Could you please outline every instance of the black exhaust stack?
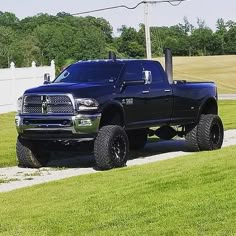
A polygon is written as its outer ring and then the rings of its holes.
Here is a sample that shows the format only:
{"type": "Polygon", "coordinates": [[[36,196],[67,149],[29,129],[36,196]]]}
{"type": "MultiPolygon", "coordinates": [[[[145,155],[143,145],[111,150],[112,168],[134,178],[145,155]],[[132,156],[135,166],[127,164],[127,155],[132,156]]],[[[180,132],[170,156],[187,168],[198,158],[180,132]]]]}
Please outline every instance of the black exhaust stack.
{"type": "Polygon", "coordinates": [[[167,48],[166,48],[164,52],[165,54],[165,69],[169,83],[169,84],[173,84],[173,60],[172,53],[171,49],[167,48]]]}
{"type": "Polygon", "coordinates": [[[116,61],[116,55],[113,51],[109,51],[109,59],[110,59],[114,61],[116,61]]]}

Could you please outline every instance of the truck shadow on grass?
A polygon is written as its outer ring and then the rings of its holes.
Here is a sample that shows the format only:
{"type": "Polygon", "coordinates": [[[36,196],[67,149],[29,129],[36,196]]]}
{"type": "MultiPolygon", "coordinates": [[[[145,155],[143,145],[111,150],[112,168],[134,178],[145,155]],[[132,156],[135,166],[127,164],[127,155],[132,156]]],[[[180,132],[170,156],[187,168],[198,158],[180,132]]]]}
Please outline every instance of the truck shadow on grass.
{"type": "Polygon", "coordinates": [[[178,140],[164,141],[160,140],[160,141],[148,143],[147,144],[143,150],[141,150],[131,151],[129,155],[129,160],[148,157],[150,156],[163,154],[173,152],[180,152],[178,151],[188,152],[187,146],[186,145],[185,140],[178,140]]]}
{"type": "MultiPolygon", "coordinates": [[[[49,167],[64,168],[95,168],[96,170],[96,165],[94,157],[91,148],[84,146],[78,151],[73,151],[54,152],[47,166],[49,167]]],[[[130,151],[128,159],[130,160],[139,159],[144,159],[147,157],[173,152],[180,152],[178,151],[188,152],[185,141],[183,140],[179,140],[163,141],[162,140],[155,142],[148,142],[143,150],[130,151]]]]}

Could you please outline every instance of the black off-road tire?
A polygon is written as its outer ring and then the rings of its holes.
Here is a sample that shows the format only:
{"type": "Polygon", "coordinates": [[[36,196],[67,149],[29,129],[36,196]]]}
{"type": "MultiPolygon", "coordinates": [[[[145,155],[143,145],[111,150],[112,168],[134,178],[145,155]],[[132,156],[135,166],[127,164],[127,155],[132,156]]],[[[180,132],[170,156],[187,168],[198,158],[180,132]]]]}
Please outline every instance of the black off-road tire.
{"type": "Polygon", "coordinates": [[[191,128],[190,129],[187,133],[185,137],[186,141],[187,150],[190,152],[196,152],[200,151],[200,148],[198,142],[198,124],[197,124],[191,128]]]}
{"type": "Polygon", "coordinates": [[[39,143],[37,143],[29,142],[28,140],[24,140],[19,137],[18,137],[16,145],[16,153],[18,162],[18,166],[26,168],[39,168],[44,166],[48,163],[50,156],[50,152],[43,150],[42,151],[43,147],[42,146],[40,147],[39,143]]]}
{"type": "Polygon", "coordinates": [[[96,162],[98,169],[102,170],[106,170],[114,168],[122,167],[126,165],[128,155],[129,147],[128,137],[127,137],[126,133],[122,127],[114,125],[109,125],[107,126],[103,126],[99,131],[94,143],[94,154],[96,162]]]}
{"type": "Polygon", "coordinates": [[[147,142],[147,134],[148,134],[146,129],[140,129],[138,130],[133,130],[127,131],[127,133],[129,141],[129,145],[130,149],[135,150],[143,149],[147,142]]]}
{"type": "Polygon", "coordinates": [[[220,149],[222,147],[224,136],[224,131],[223,124],[219,116],[210,114],[211,115],[202,115],[198,126],[198,140],[199,146],[201,151],[208,151],[220,149]]]}

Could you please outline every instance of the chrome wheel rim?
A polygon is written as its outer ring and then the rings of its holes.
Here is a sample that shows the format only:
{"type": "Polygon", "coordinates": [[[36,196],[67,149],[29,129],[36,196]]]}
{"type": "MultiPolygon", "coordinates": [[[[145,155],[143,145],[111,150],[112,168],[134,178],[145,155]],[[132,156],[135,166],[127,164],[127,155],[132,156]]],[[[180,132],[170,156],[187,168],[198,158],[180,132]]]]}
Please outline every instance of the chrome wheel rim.
{"type": "Polygon", "coordinates": [[[113,139],[111,147],[113,159],[116,161],[121,161],[125,158],[126,154],[126,143],[124,137],[122,135],[118,135],[120,136],[117,136],[113,139]]]}

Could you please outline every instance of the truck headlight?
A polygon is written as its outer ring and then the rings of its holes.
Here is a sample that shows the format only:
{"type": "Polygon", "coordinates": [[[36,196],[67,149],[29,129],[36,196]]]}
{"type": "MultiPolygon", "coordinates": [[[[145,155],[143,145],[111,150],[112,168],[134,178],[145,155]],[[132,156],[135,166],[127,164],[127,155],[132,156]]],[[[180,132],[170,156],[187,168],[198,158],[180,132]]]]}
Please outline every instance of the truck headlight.
{"type": "Polygon", "coordinates": [[[17,112],[20,114],[22,112],[22,108],[23,98],[22,95],[19,99],[18,97],[17,104],[17,112]]]}
{"type": "Polygon", "coordinates": [[[75,100],[76,110],[79,111],[91,110],[95,110],[98,109],[98,105],[99,105],[97,101],[95,99],[83,98],[81,99],[77,99],[75,100]]]}

